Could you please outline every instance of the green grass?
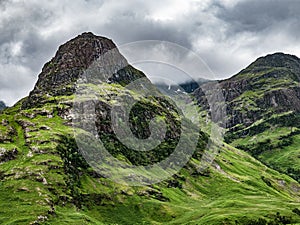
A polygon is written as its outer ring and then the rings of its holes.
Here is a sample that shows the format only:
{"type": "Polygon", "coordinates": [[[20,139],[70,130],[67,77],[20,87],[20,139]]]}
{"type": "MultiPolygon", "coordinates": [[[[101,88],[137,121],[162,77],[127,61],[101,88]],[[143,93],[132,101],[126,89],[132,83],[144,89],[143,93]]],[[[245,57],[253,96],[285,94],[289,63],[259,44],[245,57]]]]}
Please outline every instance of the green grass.
{"type": "MultiPolygon", "coordinates": [[[[93,190],[95,192],[106,193],[108,197],[112,198],[111,191],[115,192],[115,195],[121,195],[120,199],[115,199],[111,202],[104,205],[96,205],[91,209],[83,209],[76,213],[75,209],[64,209],[60,212],[58,217],[51,218],[47,223],[52,224],[58,223],[64,218],[69,218],[68,222],[72,224],[80,217],[82,222],[87,218],[90,218],[90,224],[203,224],[224,224],[224,220],[229,224],[235,224],[235,220],[239,220],[246,216],[251,219],[256,219],[259,217],[263,217],[267,218],[279,212],[283,215],[292,216],[294,223],[300,222],[300,218],[291,211],[300,206],[299,197],[299,193],[293,191],[292,186],[297,185],[295,181],[288,177],[268,168],[251,157],[247,154],[236,149],[226,146],[216,160],[215,163],[219,165],[221,169],[217,169],[214,165],[210,169],[211,173],[209,177],[198,176],[192,177],[187,170],[183,169],[181,173],[186,179],[182,189],[178,188],[168,188],[162,184],[155,185],[154,188],[162,192],[164,196],[170,199],[171,201],[163,202],[147,197],[138,196],[138,188],[129,191],[130,187],[121,187],[108,181],[107,186],[113,185],[113,188],[93,190]],[[127,192],[133,192],[128,196],[123,196],[118,192],[122,189],[127,189],[127,192]],[[262,176],[270,180],[272,186],[268,186],[262,179],[262,176]],[[279,186],[279,181],[285,181],[285,187],[279,186]],[[74,214],[79,217],[73,219],[74,214]]],[[[97,181],[84,178],[83,183],[89,183],[83,186],[83,190],[91,186],[96,186],[90,184],[97,181]]]]}
{"type": "Polygon", "coordinates": [[[291,145],[282,147],[280,148],[273,149],[272,151],[267,151],[260,155],[260,158],[264,161],[269,164],[278,165],[280,165],[280,167],[283,171],[291,167],[291,166],[296,169],[300,170],[300,135],[297,135],[293,136],[293,142],[291,145]]]}
{"type": "MultiPolygon", "coordinates": [[[[58,116],[58,111],[68,105],[50,103],[41,108],[19,111],[20,101],[15,107],[7,109],[0,116],[0,121],[5,118],[9,121],[9,125],[15,128],[16,132],[12,143],[1,143],[0,147],[9,148],[17,148],[19,152],[15,159],[0,164],[0,224],[29,224],[35,221],[41,224],[209,224],[234,224],[244,218],[255,219],[262,217],[268,219],[278,212],[282,215],[291,216],[294,224],[300,223],[300,217],[291,211],[300,207],[299,184],[289,177],[267,167],[246,153],[230,146],[225,144],[219,147],[220,152],[215,161],[208,169],[206,175],[197,174],[193,166],[201,163],[195,158],[174,177],[182,186],[175,187],[168,187],[168,180],[151,186],[133,187],[122,185],[105,178],[97,178],[91,174],[91,168],[87,168],[79,162],[76,168],[65,166],[69,163],[73,165],[72,157],[75,150],[69,151],[72,145],[62,142],[61,137],[72,137],[73,129],[65,124],[64,120],[58,116]],[[26,133],[19,121],[31,122],[26,133]],[[43,114],[46,110],[52,117],[43,114]],[[62,154],[61,150],[66,150],[66,156],[62,154]],[[33,114],[33,119],[27,116],[33,114]],[[38,220],[42,216],[47,218],[38,220]],[[25,134],[30,136],[25,138],[25,134]]],[[[68,97],[65,101],[69,101],[73,97],[68,97]]],[[[0,128],[5,132],[5,126],[0,128]]],[[[59,97],[58,102],[63,100],[59,97]]]]}

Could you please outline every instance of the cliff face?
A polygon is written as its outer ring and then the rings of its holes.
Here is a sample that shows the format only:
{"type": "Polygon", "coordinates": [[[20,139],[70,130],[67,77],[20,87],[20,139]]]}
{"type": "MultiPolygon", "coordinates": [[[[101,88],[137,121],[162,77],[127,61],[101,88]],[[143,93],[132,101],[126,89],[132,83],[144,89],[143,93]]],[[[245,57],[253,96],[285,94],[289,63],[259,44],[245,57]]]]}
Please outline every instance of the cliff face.
{"type": "Polygon", "coordinates": [[[239,124],[249,126],[259,119],[270,116],[275,113],[278,114],[290,111],[299,112],[300,108],[299,94],[300,92],[299,84],[300,70],[300,60],[294,56],[278,53],[258,59],[248,67],[230,79],[220,82],[221,86],[224,90],[225,99],[228,104],[228,113],[231,117],[228,123],[228,128],[232,128],[239,124]]]}
{"type": "Polygon", "coordinates": [[[54,57],[47,63],[44,66],[37,82],[33,91],[31,92],[30,97],[34,95],[42,92],[55,95],[62,94],[68,94],[58,89],[64,89],[65,87],[72,86],[78,79],[80,74],[85,70],[96,60],[102,55],[108,51],[116,48],[115,44],[110,40],[104,37],[96,36],[91,33],[83,33],[75,38],[60,46],[54,57]]]}

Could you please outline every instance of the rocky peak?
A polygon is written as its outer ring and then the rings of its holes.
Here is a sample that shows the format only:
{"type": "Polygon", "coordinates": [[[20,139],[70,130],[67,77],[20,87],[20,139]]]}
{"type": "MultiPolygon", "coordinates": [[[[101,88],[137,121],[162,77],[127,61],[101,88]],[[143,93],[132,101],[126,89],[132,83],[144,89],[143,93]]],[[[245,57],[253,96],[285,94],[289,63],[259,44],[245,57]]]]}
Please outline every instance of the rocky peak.
{"type": "MultiPolygon", "coordinates": [[[[82,73],[92,66],[95,67],[96,62],[99,58],[107,53],[109,62],[108,63],[114,68],[112,76],[115,73],[121,73],[110,79],[110,82],[120,82],[124,79],[128,81],[134,77],[140,77],[145,75],[133,68],[134,67],[129,66],[126,60],[119,52],[113,41],[105,37],[97,36],[90,32],[83,33],[60,46],[54,57],[47,63],[44,66],[33,91],[30,94],[27,100],[23,104],[23,108],[27,108],[30,107],[39,101],[45,96],[56,96],[69,95],[74,94],[76,82],[82,73]]],[[[104,66],[102,65],[98,65],[99,68],[104,66]]]]}
{"type": "Polygon", "coordinates": [[[57,51],[55,56],[49,63],[44,66],[43,71],[45,71],[51,67],[51,63],[55,65],[55,69],[62,71],[77,67],[86,69],[96,59],[101,55],[108,51],[116,48],[116,46],[111,40],[101,36],[97,36],[90,32],[84,33],[76,37],[59,47],[58,51],[57,51]]]}
{"type": "Polygon", "coordinates": [[[90,33],[84,33],[76,37],[64,44],[60,46],[54,57],[47,63],[44,66],[41,73],[40,73],[38,81],[32,94],[40,92],[48,92],[48,94],[52,95],[61,94],[57,92],[63,88],[67,88],[67,85],[72,85],[78,78],[82,71],[88,68],[95,60],[108,51],[116,48],[116,45],[110,40],[104,37],[97,36],[89,32],[90,33]],[[52,91],[56,89],[56,94],[52,91]]]}
{"type": "Polygon", "coordinates": [[[299,72],[300,64],[300,59],[296,56],[288,54],[280,53],[273,53],[275,54],[270,54],[263,57],[258,58],[258,59],[247,67],[244,71],[251,70],[255,70],[269,68],[282,68],[289,69],[295,72],[299,72]]]}

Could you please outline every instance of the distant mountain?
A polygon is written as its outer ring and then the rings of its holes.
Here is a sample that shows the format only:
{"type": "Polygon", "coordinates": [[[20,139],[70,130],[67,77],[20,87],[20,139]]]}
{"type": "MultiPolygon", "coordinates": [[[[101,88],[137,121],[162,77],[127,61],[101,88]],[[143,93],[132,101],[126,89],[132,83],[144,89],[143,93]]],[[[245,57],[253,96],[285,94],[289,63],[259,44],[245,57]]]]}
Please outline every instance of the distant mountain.
{"type": "MultiPolygon", "coordinates": [[[[299,149],[300,137],[300,88],[299,84],[300,78],[300,59],[295,56],[281,53],[276,53],[259,58],[245,69],[229,79],[218,82],[218,88],[222,89],[227,107],[227,130],[226,141],[239,148],[246,150],[263,162],[282,172],[289,174],[300,182],[300,153],[299,149]]],[[[194,92],[200,104],[203,104],[204,95],[200,88],[194,92]]]]}
{"type": "Polygon", "coordinates": [[[166,92],[171,92],[169,91],[175,92],[179,91],[182,92],[191,93],[195,91],[195,90],[199,88],[199,84],[200,85],[209,81],[210,80],[202,79],[198,79],[197,81],[193,80],[188,81],[179,83],[180,84],[173,85],[173,84],[155,83],[155,85],[159,90],[163,90],[166,92]]]}
{"type": "Polygon", "coordinates": [[[0,101],[0,111],[6,108],[7,107],[5,103],[2,101],[0,101]]]}
{"type": "MultiPolygon", "coordinates": [[[[295,224],[300,222],[299,214],[300,208],[300,185],[292,178],[267,167],[245,152],[224,143],[213,146],[219,154],[212,155],[216,159],[212,160],[205,153],[209,136],[194,125],[189,119],[184,117],[151,83],[143,72],[132,67],[120,53],[111,40],[89,33],[83,33],[59,47],[55,55],[44,67],[32,92],[15,105],[4,110],[0,115],[0,224],[208,224],[295,224]],[[145,141],[153,134],[160,138],[160,131],[163,126],[151,133],[152,120],[165,121],[165,135],[160,143],[149,151],[139,147],[135,141],[129,143],[129,147],[119,140],[121,135],[127,140],[126,129],[131,131],[136,138],[145,141]],[[184,145],[171,165],[163,164],[162,169],[155,167],[154,174],[158,177],[172,170],[183,160],[189,161],[176,174],[155,184],[148,184],[148,174],[152,164],[157,165],[173,155],[179,143],[184,145]],[[127,181],[136,180],[143,186],[129,186],[124,183],[117,183],[107,177],[113,176],[120,178],[125,169],[124,165],[137,166],[140,172],[144,167],[145,173],[134,174],[130,171],[126,175],[127,181]],[[118,112],[124,108],[121,100],[135,101],[126,121],[121,114],[113,121],[112,108],[118,112]],[[102,158],[96,142],[91,141],[93,136],[107,149],[102,158]],[[188,144],[196,140],[194,153],[191,158],[187,158],[186,152],[191,150],[188,144]],[[86,148],[78,148],[81,143],[88,147],[92,146],[92,151],[86,153],[86,148]],[[198,169],[201,160],[209,166],[203,170],[198,169]],[[91,165],[96,165],[106,176],[96,171],[91,165]],[[157,96],[143,97],[143,93],[150,93],[157,96]],[[143,84],[134,82],[141,79],[145,80],[143,84]],[[132,90],[124,87],[132,84],[132,90]],[[112,126],[113,122],[117,123],[116,129],[112,126]],[[111,171],[111,165],[115,165],[111,171]]],[[[194,86],[188,84],[185,90],[192,90],[194,86]]],[[[184,101],[186,109],[189,103],[184,101]]]]}

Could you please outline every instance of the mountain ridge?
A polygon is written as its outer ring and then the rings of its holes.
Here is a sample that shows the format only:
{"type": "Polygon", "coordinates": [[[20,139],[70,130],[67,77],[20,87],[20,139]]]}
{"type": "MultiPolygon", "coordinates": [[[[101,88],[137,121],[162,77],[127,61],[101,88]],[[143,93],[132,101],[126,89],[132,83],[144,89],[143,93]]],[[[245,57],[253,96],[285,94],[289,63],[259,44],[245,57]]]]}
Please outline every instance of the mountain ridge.
{"type": "Polygon", "coordinates": [[[258,58],[244,69],[241,70],[241,71],[234,75],[226,79],[225,79],[221,81],[231,80],[235,78],[239,78],[239,76],[247,72],[251,72],[252,71],[257,72],[257,71],[272,67],[279,68],[286,68],[291,70],[296,73],[300,72],[298,68],[300,67],[300,60],[297,56],[280,52],[275,52],[277,53],[266,54],[268,55],[264,56],[258,58]]]}

